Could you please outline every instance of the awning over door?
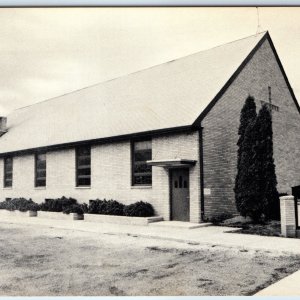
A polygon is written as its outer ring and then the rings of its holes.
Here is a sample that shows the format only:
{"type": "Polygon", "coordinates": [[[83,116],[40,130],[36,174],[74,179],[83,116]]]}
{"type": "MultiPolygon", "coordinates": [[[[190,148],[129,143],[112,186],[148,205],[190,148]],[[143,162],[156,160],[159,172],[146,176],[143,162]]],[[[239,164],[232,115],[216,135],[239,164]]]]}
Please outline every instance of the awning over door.
{"type": "Polygon", "coordinates": [[[196,160],[182,159],[165,159],[163,160],[153,160],[147,161],[147,164],[151,166],[155,166],[168,168],[181,167],[190,167],[195,165],[197,161],[196,160]]]}

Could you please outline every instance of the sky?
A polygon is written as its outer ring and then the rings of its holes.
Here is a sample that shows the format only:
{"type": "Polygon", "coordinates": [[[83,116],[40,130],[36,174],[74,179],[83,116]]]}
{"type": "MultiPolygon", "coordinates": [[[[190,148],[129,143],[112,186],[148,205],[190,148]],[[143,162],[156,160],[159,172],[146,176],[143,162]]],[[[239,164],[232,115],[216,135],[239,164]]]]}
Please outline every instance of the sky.
{"type": "Polygon", "coordinates": [[[290,82],[298,100],[300,96],[300,7],[284,7],[270,8],[240,7],[206,8],[202,7],[128,8],[102,8],[0,8],[0,116],[6,115],[13,110],[101,82],[127,74],[165,62],[257,33],[257,31],[269,31],[290,82]]]}

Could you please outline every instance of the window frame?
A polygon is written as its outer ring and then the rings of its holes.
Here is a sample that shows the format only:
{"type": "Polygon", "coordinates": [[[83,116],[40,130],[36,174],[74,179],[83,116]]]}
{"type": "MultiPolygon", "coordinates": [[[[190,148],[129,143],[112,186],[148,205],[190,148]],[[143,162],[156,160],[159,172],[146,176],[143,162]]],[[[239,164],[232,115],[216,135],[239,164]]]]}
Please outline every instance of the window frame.
{"type": "Polygon", "coordinates": [[[8,156],[4,158],[3,163],[3,187],[6,188],[12,188],[13,186],[13,158],[12,156],[8,156]],[[9,158],[11,161],[11,172],[10,170],[11,175],[11,179],[8,180],[9,181],[12,183],[9,185],[7,185],[7,161],[9,158]]]}
{"type": "Polygon", "coordinates": [[[47,153],[45,152],[37,152],[39,153],[35,153],[35,158],[34,171],[35,175],[34,184],[35,188],[43,188],[47,186],[47,153]],[[37,161],[38,163],[38,157],[42,155],[46,156],[45,157],[45,169],[39,169],[39,171],[45,171],[45,177],[38,177],[38,166],[37,161]],[[38,185],[38,181],[40,180],[45,180],[45,184],[43,185],[38,185]]]}
{"type": "Polygon", "coordinates": [[[80,188],[81,187],[87,187],[87,188],[91,187],[91,181],[92,183],[91,176],[91,145],[84,145],[86,146],[82,146],[76,147],[75,152],[75,166],[76,170],[75,179],[75,186],[80,188]],[[82,149],[89,149],[89,165],[85,165],[83,166],[88,166],[88,168],[80,168],[81,169],[88,169],[90,170],[90,174],[88,175],[80,175],[78,174],[79,166],[79,151],[82,149]],[[86,184],[79,184],[79,179],[83,179],[81,178],[89,178],[90,183],[88,185],[86,184]]]}
{"type": "Polygon", "coordinates": [[[145,142],[150,141],[151,143],[151,160],[152,158],[152,138],[145,138],[141,139],[137,139],[131,140],[131,178],[131,186],[134,187],[151,187],[152,185],[153,180],[152,175],[153,174],[151,165],[151,183],[148,184],[142,183],[143,184],[135,183],[134,177],[135,179],[135,175],[134,168],[135,164],[134,155],[135,157],[134,147],[135,143],[140,142],[145,142]]]}

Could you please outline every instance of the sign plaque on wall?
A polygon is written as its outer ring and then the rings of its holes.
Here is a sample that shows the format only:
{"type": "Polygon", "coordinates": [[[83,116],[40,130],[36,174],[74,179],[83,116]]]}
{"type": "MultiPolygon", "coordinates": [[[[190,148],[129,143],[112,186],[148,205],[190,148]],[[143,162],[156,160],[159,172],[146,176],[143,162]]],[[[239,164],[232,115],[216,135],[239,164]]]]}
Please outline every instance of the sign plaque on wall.
{"type": "Polygon", "coordinates": [[[204,188],[204,195],[211,195],[211,189],[209,188],[204,188]]]}

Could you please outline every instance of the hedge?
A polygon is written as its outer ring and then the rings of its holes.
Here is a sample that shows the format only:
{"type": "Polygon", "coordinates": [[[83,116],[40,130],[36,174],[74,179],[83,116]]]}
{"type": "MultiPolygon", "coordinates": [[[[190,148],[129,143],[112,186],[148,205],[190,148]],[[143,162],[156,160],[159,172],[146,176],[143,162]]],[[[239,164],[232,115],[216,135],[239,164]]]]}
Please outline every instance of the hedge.
{"type": "Polygon", "coordinates": [[[154,215],[154,210],[151,204],[150,204],[146,202],[141,201],[125,206],[124,209],[124,214],[125,216],[140,217],[150,217],[154,215]]]}
{"type": "Polygon", "coordinates": [[[120,216],[143,217],[149,217],[154,216],[154,210],[151,204],[141,201],[129,205],[125,205],[115,200],[102,200],[98,199],[89,201],[89,206],[85,203],[79,204],[76,199],[72,198],[68,198],[63,196],[63,197],[55,199],[45,199],[45,201],[39,205],[30,199],[28,200],[24,198],[15,198],[10,200],[6,200],[0,203],[0,209],[6,209],[11,211],[15,210],[26,211],[30,210],[35,211],[42,210],[40,211],[58,212],[62,212],[67,214],[72,213],[77,213],[81,214],[85,213],[96,214],[113,215],[120,216]]]}
{"type": "Polygon", "coordinates": [[[91,214],[95,214],[116,215],[122,216],[141,217],[149,217],[154,216],[154,210],[151,204],[141,201],[128,205],[121,204],[121,203],[115,200],[101,200],[98,199],[94,200],[89,200],[89,208],[88,212],[91,214]]]}
{"type": "Polygon", "coordinates": [[[67,198],[63,196],[63,197],[55,199],[45,199],[45,203],[44,201],[40,206],[40,210],[43,211],[58,212],[62,212],[68,208],[74,205],[76,205],[78,204],[76,199],[72,198],[67,198]]]}
{"type": "Polygon", "coordinates": [[[90,200],[89,203],[89,208],[88,212],[92,214],[96,214],[113,215],[117,215],[121,216],[124,215],[124,209],[125,205],[118,202],[119,201],[113,200],[105,200],[107,199],[101,200],[97,199],[95,200],[90,200]]]}
{"type": "Polygon", "coordinates": [[[35,211],[39,210],[39,205],[30,199],[29,200],[24,198],[14,198],[12,199],[6,200],[2,202],[0,202],[0,209],[5,209],[11,211],[18,210],[24,212],[31,210],[31,211],[35,211]]]}

